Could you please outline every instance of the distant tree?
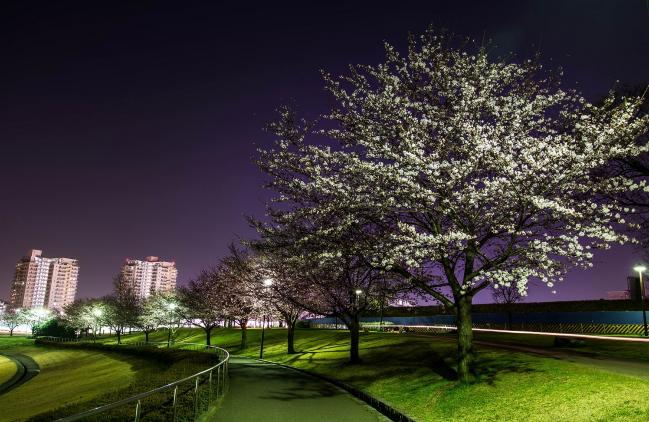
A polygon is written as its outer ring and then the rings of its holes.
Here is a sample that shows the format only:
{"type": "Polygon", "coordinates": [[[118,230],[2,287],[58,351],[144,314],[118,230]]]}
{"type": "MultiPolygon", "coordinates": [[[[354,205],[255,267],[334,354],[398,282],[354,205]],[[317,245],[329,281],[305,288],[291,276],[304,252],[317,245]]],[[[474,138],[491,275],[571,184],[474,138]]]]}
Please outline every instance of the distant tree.
{"type": "Polygon", "coordinates": [[[154,332],[162,323],[161,306],[158,299],[157,300],[158,293],[154,292],[148,298],[138,301],[138,306],[139,308],[135,322],[136,327],[145,334],[145,341],[148,342],[150,333],[154,332]]]}
{"type": "Polygon", "coordinates": [[[4,325],[9,329],[10,336],[12,336],[15,329],[18,326],[25,323],[25,314],[19,309],[7,307],[0,317],[0,322],[4,325]]]}
{"type": "Polygon", "coordinates": [[[303,241],[311,234],[320,230],[320,226],[312,220],[286,225],[279,224],[272,226],[252,222],[261,234],[261,240],[252,243],[256,249],[267,256],[267,260],[272,263],[281,262],[285,269],[284,274],[290,274],[272,290],[284,303],[290,303],[313,314],[333,316],[342,321],[350,332],[350,362],[355,363],[359,362],[360,323],[361,315],[374,308],[378,299],[386,296],[398,286],[391,284],[387,274],[370,266],[364,257],[357,253],[362,241],[351,236],[341,240],[338,244],[339,249],[337,253],[328,255],[324,259],[320,254],[320,243],[326,241],[325,236],[313,237],[314,241],[310,242],[303,241]]]}
{"type": "Polygon", "coordinates": [[[134,290],[127,281],[119,275],[114,278],[114,293],[102,299],[105,306],[103,315],[103,319],[114,331],[117,336],[118,344],[121,344],[121,338],[127,328],[136,326],[138,315],[140,311],[139,300],[134,290]]]}
{"type": "Polygon", "coordinates": [[[516,283],[508,283],[491,287],[492,298],[495,302],[504,306],[507,316],[507,329],[511,329],[512,325],[512,305],[522,301],[525,297],[525,296],[516,283]]]}
{"type": "Polygon", "coordinates": [[[223,317],[221,290],[222,284],[222,273],[215,269],[203,270],[197,278],[189,282],[187,286],[179,289],[179,297],[183,310],[182,314],[184,319],[189,323],[203,329],[206,336],[206,344],[211,346],[211,334],[214,328],[216,328],[223,317]]]}
{"type": "Polygon", "coordinates": [[[22,314],[22,320],[25,324],[29,326],[31,331],[32,335],[36,335],[36,332],[40,325],[44,324],[50,320],[55,317],[55,313],[48,309],[44,308],[23,308],[18,312],[22,314]]]}
{"type": "Polygon", "coordinates": [[[220,301],[224,318],[235,321],[241,330],[241,338],[240,349],[246,349],[248,345],[247,336],[247,327],[250,320],[258,317],[263,313],[262,300],[258,297],[256,288],[259,282],[257,278],[259,274],[255,269],[254,259],[247,251],[238,249],[234,245],[230,245],[230,254],[221,260],[218,267],[220,284],[220,301]]]}
{"type": "Polygon", "coordinates": [[[167,327],[167,343],[169,348],[171,343],[176,337],[177,331],[180,326],[182,321],[182,317],[186,312],[176,291],[166,291],[162,292],[154,292],[147,300],[145,309],[150,323],[154,324],[158,327],[167,327]]]}
{"type": "Polygon", "coordinates": [[[96,340],[98,332],[105,323],[107,315],[107,310],[105,302],[100,299],[80,299],[68,305],[64,308],[63,319],[66,325],[79,332],[80,334],[85,332],[87,336],[92,329],[93,340],[96,340]]]}

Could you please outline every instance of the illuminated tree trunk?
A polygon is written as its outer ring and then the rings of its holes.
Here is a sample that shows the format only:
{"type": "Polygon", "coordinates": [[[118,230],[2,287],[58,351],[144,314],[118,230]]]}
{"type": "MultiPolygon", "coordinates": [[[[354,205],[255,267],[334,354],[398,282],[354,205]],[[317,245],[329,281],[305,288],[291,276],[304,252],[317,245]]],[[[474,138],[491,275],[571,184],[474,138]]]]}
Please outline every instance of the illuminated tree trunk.
{"type": "Polygon", "coordinates": [[[209,346],[211,345],[211,335],[212,327],[210,326],[204,328],[206,335],[206,345],[209,346]]]}
{"type": "Polygon", "coordinates": [[[348,326],[350,333],[350,363],[360,363],[359,350],[360,326],[358,316],[354,316],[354,317],[348,326]]]}
{"type": "Polygon", "coordinates": [[[458,378],[460,382],[467,383],[472,380],[472,374],[471,372],[474,359],[473,336],[472,326],[471,307],[472,297],[463,295],[458,297],[456,301],[456,313],[458,344],[458,369],[457,367],[458,378]]]}
{"type": "Polygon", "coordinates": [[[291,322],[287,321],[287,353],[289,354],[293,354],[295,353],[294,344],[295,324],[291,322]]]}
{"type": "Polygon", "coordinates": [[[243,322],[244,321],[240,322],[241,332],[241,338],[240,349],[242,350],[246,349],[248,344],[247,339],[247,321],[243,322]]]}

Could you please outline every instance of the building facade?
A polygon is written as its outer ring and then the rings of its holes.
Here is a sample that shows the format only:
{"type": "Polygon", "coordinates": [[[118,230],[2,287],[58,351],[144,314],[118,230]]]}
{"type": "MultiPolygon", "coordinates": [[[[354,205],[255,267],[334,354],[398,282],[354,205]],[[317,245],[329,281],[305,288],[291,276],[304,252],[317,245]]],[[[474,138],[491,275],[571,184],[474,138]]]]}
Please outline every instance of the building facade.
{"type": "Polygon", "coordinates": [[[177,270],[175,262],[160,261],[159,257],[153,256],[149,256],[143,260],[127,259],[122,267],[121,274],[121,280],[131,287],[139,298],[147,298],[154,292],[162,292],[176,290],[177,270]]]}
{"type": "Polygon", "coordinates": [[[11,287],[11,306],[15,308],[45,308],[62,310],[65,305],[74,302],[77,286],[79,269],[78,260],[67,258],[43,258],[41,250],[31,250],[28,255],[22,258],[16,265],[11,287]]]}

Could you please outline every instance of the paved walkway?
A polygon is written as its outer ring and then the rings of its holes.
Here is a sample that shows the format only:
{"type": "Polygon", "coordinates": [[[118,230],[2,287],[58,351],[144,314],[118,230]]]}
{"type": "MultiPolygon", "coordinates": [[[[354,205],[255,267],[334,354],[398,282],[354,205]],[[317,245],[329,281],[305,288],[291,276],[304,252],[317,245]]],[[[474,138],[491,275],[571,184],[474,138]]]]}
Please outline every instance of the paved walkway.
{"type": "Polygon", "coordinates": [[[336,386],[306,374],[276,365],[238,357],[231,359],[229,368],[230,380],[230,389],[222,405],[212,420],[219,422],[347,422],[368,422],[387,421],[389,420],[377,411],[336,386]]]}
{"type": "Polygon", "coordinates": [[[4,352],[0,354],[14,361],[17,368],[16,372],[11,379],[0,385],[0,395],[1,395],[19,386],[28,381],[40,373],[40,367],[31,357],[21,354],[13,354],[4,352]]]}

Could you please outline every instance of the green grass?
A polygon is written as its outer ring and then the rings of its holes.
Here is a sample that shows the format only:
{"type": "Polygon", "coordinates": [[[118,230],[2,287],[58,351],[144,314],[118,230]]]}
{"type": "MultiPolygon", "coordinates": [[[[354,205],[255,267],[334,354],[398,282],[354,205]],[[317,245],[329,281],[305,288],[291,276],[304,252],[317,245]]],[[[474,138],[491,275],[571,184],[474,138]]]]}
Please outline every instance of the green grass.
{"type": "MultiPolygon", "coordinates": [[[[58,407],[65,403],[74,403],[87,401],[103,394],[108,390],[117,390],[125,388],[132,383],[138,370],[151,365],[147,360],[129,361],[114,355],[93,351],[52,349],[16,342],[6,345],[14,353],[21,353],[29,356],[37,362],[41,369],[40,374],[21,386],[0,396],[0,405],[4,420],[21,420],[58,407]],[[29,401],[29,406],[24,405],[29,401]]],[[[6,338],[0,338],[0,348],[5,345],[6,338]]]]}
{"type": "MultiPolygon", "coordinates": [[[[470,385],[460,385],[453,381],[455,346],[453,338],[438,336],[417,336],[381,333],[364,333],[361,338],[361,365],[348,364],[348,334],[343,331],[315,330],[299,330],[296,334],[296,355],[286,355],[285,330],[273,329],[266,332],[264,358],[337,378],[362,389],[421,421],[552,421],[649,421],[649,384],[646,379],[632,377],[570,362],[528,354],[478,347],[477,381],[470,385]]],[[[217,330],[212,338],[213,344],[226,347],[236,353],[258,358],[260,330],[249,330],[249,349],[238,350],[240,332],[236,330],[217,330]]],[[[178,340],[204,342],[202,331],[186,329],[178,331],[178,340]]],[[[621,355],[630,356],[642,352],[629,345],[619,345],[621,355]]],[[[616,349],[591,347],[605,355],[615,356],[616,349]]],[[[160,341],[166,339],[166,333],[154,333],[150,339],[160,341]]],[[[134,335],[126,341],[141,340],[140,335],[134,335]]]]}
{"type": "Polygon", "coordinates": [[[13,377],[16,372],[17,367],[15,363],[11,360],[3,356],[0,356],[0,385],[8,381],[13,377]]]}
{"type": "MultiPolygon", "coordinates": [[[[1,421],[26,420],[51,420],[124,398],[155,388],[213,365],[214,356],[177,351],[144,350],[123,348],[103,350],[101,346],[68,344],[60,346],[38,345],[28,339],[0,337],[0,349],[13,353],[21,353],[32,357],[40,366],[40,374],[19,387],[0,396],[1,421]]],[[[121,412],[115,412],[110,420],[125,420],[131,418],[133,405],[121,412]]],[[[167,396],[151,398],[150,402],[145,402],[149,411],[159,405],[158,400],[168,400],[167,396]]]]}
{"type": "Polygon", "coordinates": [[[645,361],[649,361],[649,343],[636,343],[621,341],[589,340],[575,339],[584,344],[576,347],[570,347],[554,348],[554,337],[550,336],[532,335],[517,335],[486,332],[475,332],[475,336],[476,340],[480,340],[498,342],[502,342],[511,344],[569,351],[573,352],[586,354],[595,357],[604,358],[627,359],[645,361]]]}

